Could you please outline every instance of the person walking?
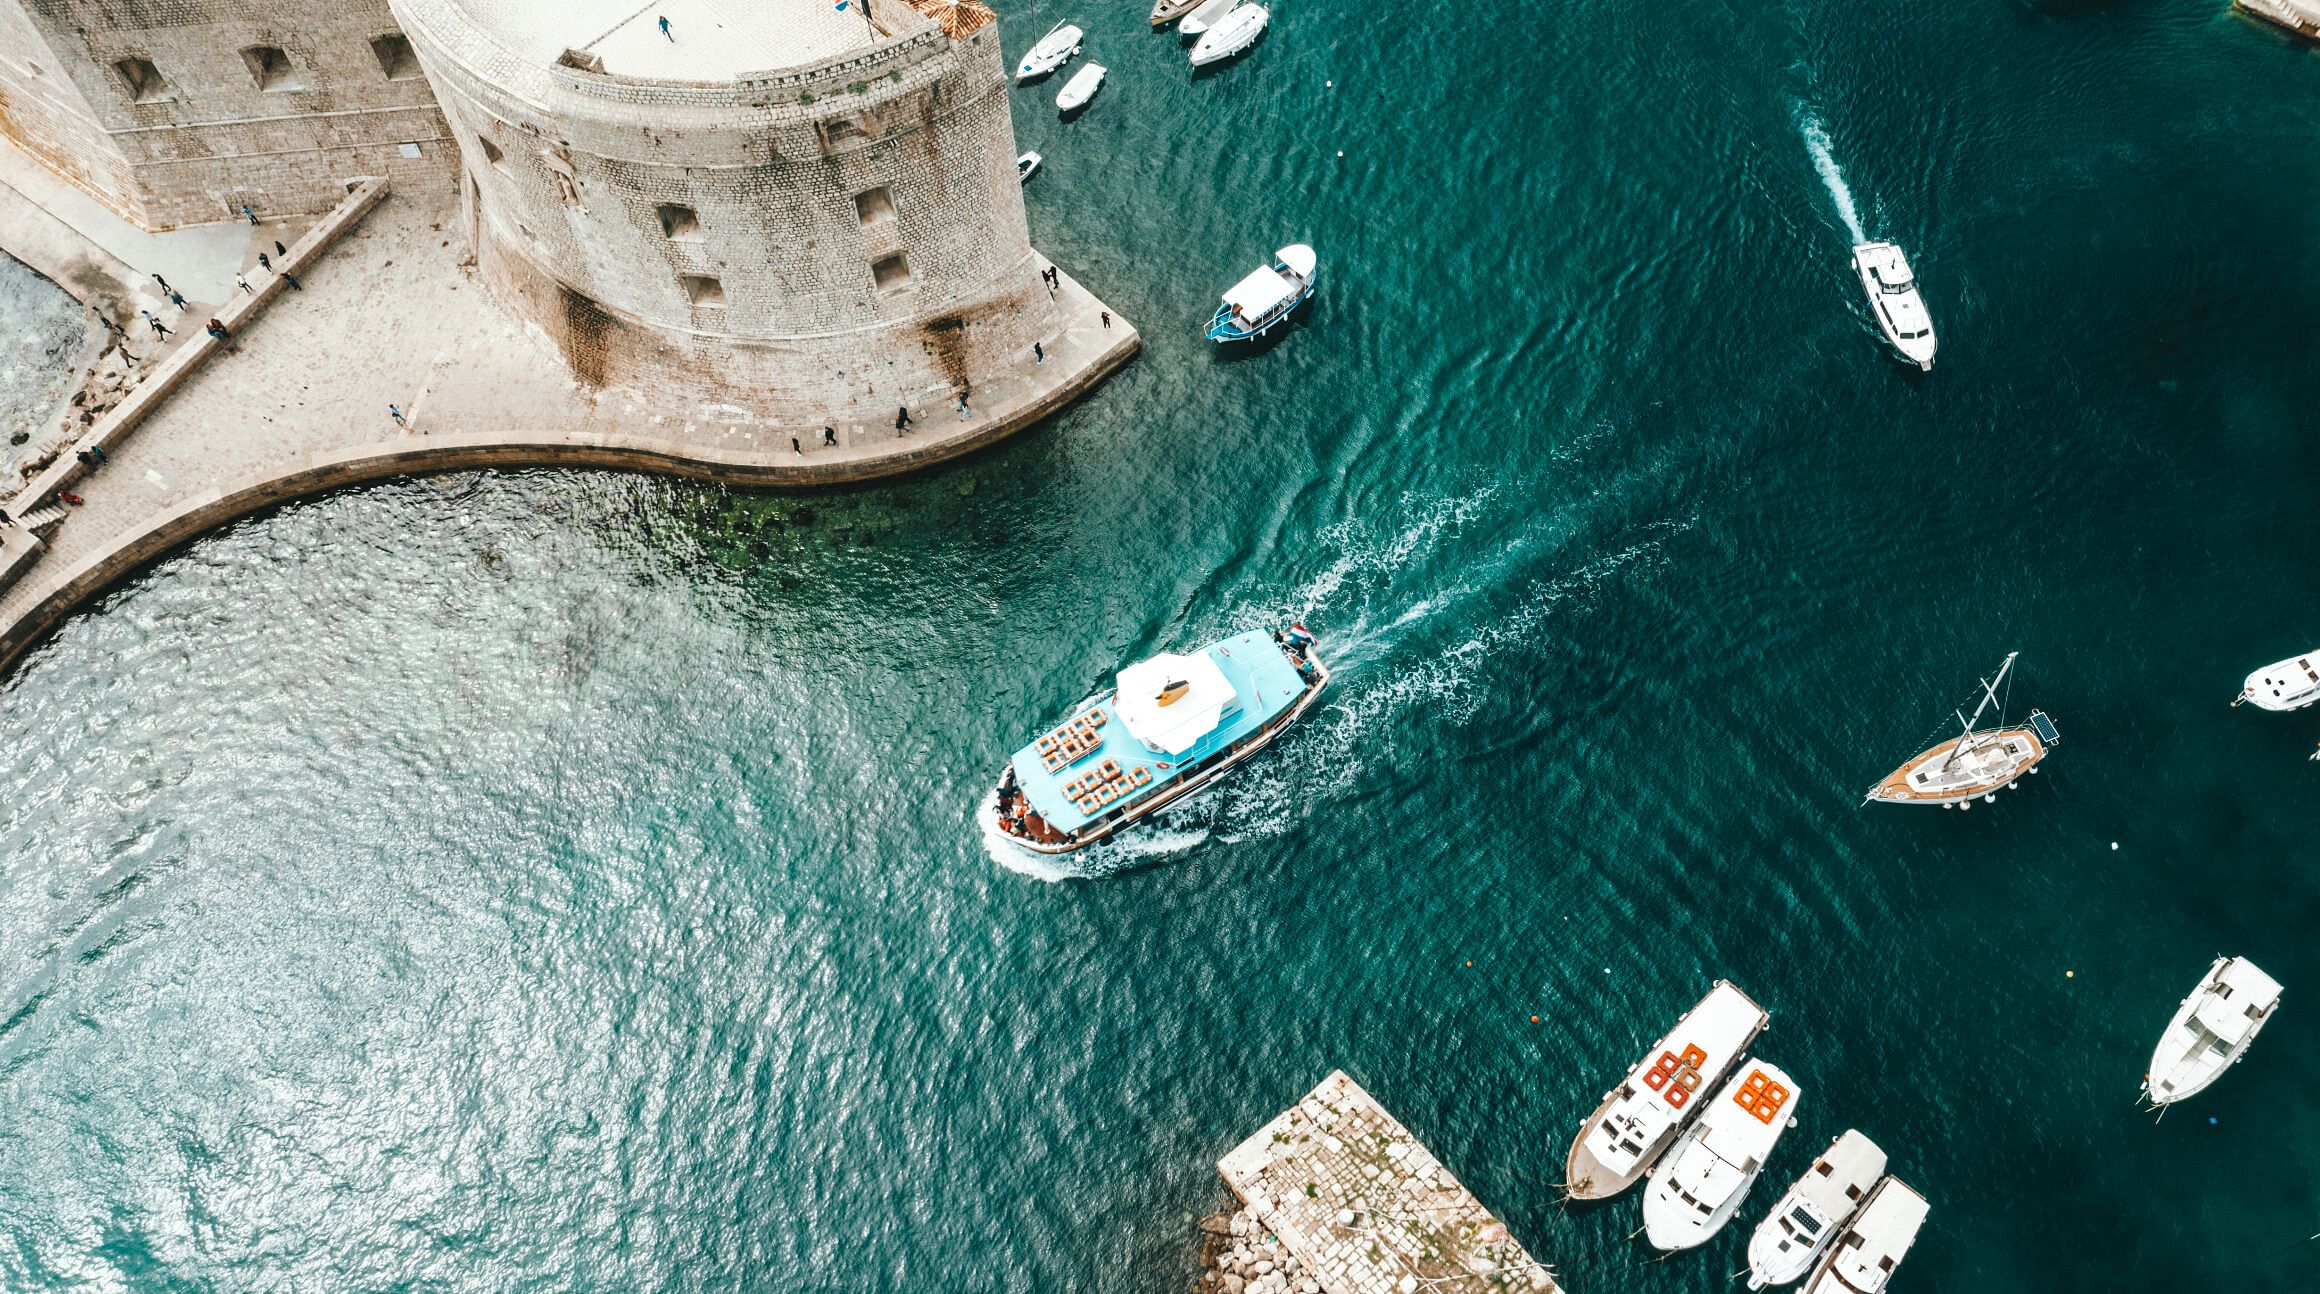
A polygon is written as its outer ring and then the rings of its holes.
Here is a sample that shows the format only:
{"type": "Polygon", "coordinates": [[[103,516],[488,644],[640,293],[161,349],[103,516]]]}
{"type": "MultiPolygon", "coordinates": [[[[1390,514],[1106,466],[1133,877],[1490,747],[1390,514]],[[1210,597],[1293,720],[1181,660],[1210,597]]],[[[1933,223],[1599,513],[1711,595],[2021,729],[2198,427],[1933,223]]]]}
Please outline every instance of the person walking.
{"type": "Polygon", "coordinates": [[[1035,364],[1044,364],[1044,353],[1043,346],[1040,342],[1035,340],[1033,347],[1035,359],[1035,364]]]}
{"type": "Polygon", "coordinates": [[[971,414],[966,391],[962,389],[957,401],[957,411],[961,421],[969,420],[971,414]]]}
{"type": "Polygon", "coordinates": [[[145,318],[157,338],[166,338],[172,335],[172,330],[168,329],[159,319],[152,316],[148,313],[145,318]]]}
{"type": "Polygon", "coordinates": [[[272,268],[272,263],[269,257],[265,252],[261,251],[257,255],[256,259],[258,264],[261,269],[271,272],[272,268]]]}
{"type": "Polygon", "coordinates": [[[240,210],[252,227],[257,227],[260,223],[249,204],[242,204],[240,210]]]}
{"type": "Polygon", "coordinates": [[[153,273],[152,277],[166,294],[172,290],[166,279],[159,273],[153,273]]]}
{"type": "Polygon", "coordinates": [[[255,290],[253,286],[248,283],[245,277],[237,274],[237,283],[241,290],[255,295],[255,290]]]}
{"type": "Polygon", "coordinates": [[[173,290],[167,294],[171,304],[182,312],[187,308],[187,301],[182,295],[173,290]]]}
{"type": "Polygon", "coordinates": [[[302,291],[302,285],[298,278],[293,274],[283,270],[279,276],[293,291],[302,291]]]}
{"type": "Polygon", "coordinates": [[[205,330],[209,336],[221,341],[231,340],[231,333],[222,322],[213,317],[207,322],[205,330]]]}
{"type": "Polygon", "coordinates": [[[658,30],[673,44],[674,40],[669,19],[664,15],[658,17],[658,30]]]}
{"type": "Polygon", "coordinates": [[[907,406],[900,406],[894,424],[898,435],[905,434],[911,423],[910,415],[907,406]]]}
{"type": "Polygon", "coordinates": [[[802,443],[798,437],[794,436],[792,438],[793,452],[802,456],[802,443]]]}
{"type": "Polygon", "coordinates": [[[829,447],[837,446],[837,434],[834,426],[825,426],[823,436],[823,445],[829,447]]]}
{"type": "Polygon", "coordinates": [[[390,403],[388,410],[390,417],[399,428],[407,428],[408,424],[405,413],[396,404],[390,403]]]}
{"type": "Polygon", "coordinates": [[[1101,323],[1104,328],[1109,329],[1111,322],[1111,317],[1107,309],[1100,312],[1101,323]]]}

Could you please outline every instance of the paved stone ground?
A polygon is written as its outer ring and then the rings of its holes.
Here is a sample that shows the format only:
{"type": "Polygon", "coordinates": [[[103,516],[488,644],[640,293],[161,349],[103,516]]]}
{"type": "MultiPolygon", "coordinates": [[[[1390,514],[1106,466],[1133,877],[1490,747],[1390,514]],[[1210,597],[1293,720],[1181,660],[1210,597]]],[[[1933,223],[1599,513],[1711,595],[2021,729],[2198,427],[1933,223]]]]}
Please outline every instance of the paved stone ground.
{"type": "Polygon", "coordinates": [[[13,586],[0,591],[0,671],[76,605],[160,550],[199,530],[293,496],[406,470],[535,462],[646,468],[760,484],[816,485],[908,470],[993,441],[1061,406],[1126,359],[1140,343],[1125,319],[1100,320],[1101,303],[1065,275],[1063,333],[1047,342],[1044,365],[1026,353],[1010,375],[975,387],[972,418],[960,420],[948,393],[925,393],[914,405],[912,434],[897,437],[891,415],[840,426],[840,446],[822,448],[819,429],[772,424],[742,410],[690,418],[645,406],[619,391],[591,392],[578,386],[548,342],[499,308],[471,276],[449,198],[394,192],[302,275],[305,292],[284,294],[112,453],[110,464],[73,487],[87,502],[47,536],[49,551],[13,586]],[[390,403],[411,415],[408,430],[391,422],[390,403]]]}

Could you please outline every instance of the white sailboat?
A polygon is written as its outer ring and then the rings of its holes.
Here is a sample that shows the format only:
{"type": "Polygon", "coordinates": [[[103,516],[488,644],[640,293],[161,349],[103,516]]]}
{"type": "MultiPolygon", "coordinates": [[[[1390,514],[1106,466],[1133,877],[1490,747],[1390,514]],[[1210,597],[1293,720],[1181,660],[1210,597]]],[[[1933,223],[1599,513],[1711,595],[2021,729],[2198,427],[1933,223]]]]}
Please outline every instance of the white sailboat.
{"type": "Polygon", "coordinates": [[[1682,1017],[1605,1098],[1584,1122],[1567,1155],[1565,1191],[1574,1200],[1600,1200],[1619,1194],[1639,1179],[1699,1108],[1701,1089],[1718,1085],[1769,1021],[1764,1009],[1728,981],[1718,980],[1708,994],[1682,1017]]]}
{"type": "Polygon", "coordinates": [[[2320,656],[2319,650],[2269,665],[2253,672],[2246,678],[2242,694],[2232,702],[2235,707],[2245,702],[2270,711],[2292,711],[2320,702],[2320,666],[2314,663],[2320,656]]]}
{"type": "Polygon", "coordinates": [[[1923,370],[1931,370],[1937,344],[1930,317],[1906,259],[1898,245],[1883,240],[1858,243],[1853,250],[1853,263],[1881,330],[1895,350],[1923,370]]]}
{"type": "Polygon", "coordinates": [[[1883,1175],[1887,1160],[1883,1150],[1858,1130],[1847,1129],[1778,1202],[1752,1235],[1748,1248],[1750,1290],[1795,1282],[1804,1278],[1883,1175]]]}
{"type": "Polygon", "coordinates": [[[1101,64],[1089,62],[1069,79],[1057,96],[1056,105],[1060,112],[1071,112],[1083,107],[1095,94],[1103,82],[1107,69],[1101,64]]]}
{"type": "Polygon", "coordinates": [[[1961,735],[1936,745],[1909,760],[1868,791],[1863,803],[1932,804],[1968,809],[1976,798],[1994,803],[1996,791],[2011,786],[2025,773],[2031,773],[2060,738],[2054,723],[2041,711],[2032,711],[2021,728],[2003,726],[2004,704],[1997,691],[2005,682],[2019,653],[2008,654],[1994,678],[1982,681],[1982,698],[1971,718],[1953,711],[1963,728],[1961,735]],[[1999,706],[1998,726],[1987,729],[1977,727],[1984,713],[1993,704],[1999,706]]]}
{"type": "Polygon", "coordinates": [[[1877,1186],[1866,1203],[1818,1266],[1803,1294],[1881,1294],[1906,1255],[1930,1211],[1926,1200],[1898,1178],[1888,1176],[1877,1186]]]}
{"type": "Polygon", "coordinates": [[[1652,1183],[1642,1204],[1646,1236],[1652,1246],[1667,1251],[1694,1248],[1708,1241],[1734,1216],[1784,1130],[1793,1125],[1793,1108],[1799,1092],[1793,1078],[1769,1063],[1750,1058],[1650,1172],[1652,1183]]]}
{"type": "Polygon", "coordinates": [[[1189,57],[1192,67],[1202,67],[1236,56],[1254,44],[1269,22],[1269,11],[1263,4],[1241,3],[1227,13],[1195,41],[1189,57]]]}
{"type": "Polygon", "coordinates": [[[2257,1034],[2273,1015],[2283,990],[2281,985],[2246,959],[2218,957],[2193,993],[2183,1001],[2160,1040],[2144,1080],[2144,1094],[2154,1107],[2167,1105],[2203,1091],[2243,1056],[2257,1034]]]}
{"type": "Polygon", "coordinates": [[[1078,26],[1060,22],[1026,52],[1014,74],[1018,84],[1046,76],[1054,71],[1079,52],[1084,33],[1078,26]]]}

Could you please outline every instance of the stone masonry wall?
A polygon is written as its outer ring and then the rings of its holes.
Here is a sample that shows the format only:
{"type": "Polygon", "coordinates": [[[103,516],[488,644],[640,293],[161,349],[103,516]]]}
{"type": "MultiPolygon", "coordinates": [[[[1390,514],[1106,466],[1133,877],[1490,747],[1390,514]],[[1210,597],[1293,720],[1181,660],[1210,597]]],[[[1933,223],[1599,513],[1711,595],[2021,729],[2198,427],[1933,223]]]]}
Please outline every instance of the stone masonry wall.
{"type": "Polygon", "coordinates": [[[642,390],[688,411],[709,403],[838,420],[973,385],[982,374],[1028,362],[1034,341],[1053,341],[1059,322],[1030,244],[1018,179],[1006,74],[995,27],[953,43],[901,4],[879,5],[888,38],[838,59],[711,84],[640,81],[575,68],[518,66],[465,7],[483,0],[397,0],[465,157],[466,220],[486,282],[556,341],[583,382],[642,390]]]}
{"type": "Polygon", "coordinates": [[[457,161],[418,62],[397,49],[400,29],[384,0],[0,0],[0,35],[10,53],[0,59],[0,127],[22,147],[130,220],[152,230],[232,219],[244,203],[261,213],[326,211],[344,197],[348,178],[383,173],[408,186],[450,183],[457,161]]]}

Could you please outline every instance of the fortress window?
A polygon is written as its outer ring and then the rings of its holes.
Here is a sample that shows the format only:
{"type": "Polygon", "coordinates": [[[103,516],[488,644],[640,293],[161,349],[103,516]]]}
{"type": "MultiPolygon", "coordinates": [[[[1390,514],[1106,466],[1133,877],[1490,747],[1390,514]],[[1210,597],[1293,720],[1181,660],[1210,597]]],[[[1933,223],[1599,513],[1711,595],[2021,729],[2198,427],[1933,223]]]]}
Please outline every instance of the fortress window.
{"type": "Polygon", "coordinates": [[[897,212],[889,189],[882,186],[858,195],[854,199],[861,224],[866,227],[890,223],[896,220],[897,212]]]}
{"type": "Polygon", "coordinates": [[[679,282],[689,301],[696,307],[711,308],[724,308],[725,297],[720,280],[712,276],[680,276],[679,282]]]}
{"type": "Polygon", "coordinates": [[[673,241],[701,241],[703,237],[696,211],[688,206],[676,204],[665,204],[656,207],[656,214],[665,237],[673,241]]]}
{"type": "Polygon", "coordinates": [[[149,103],[169,98],[170,89],[153,63],[147,59],[133,57],[120,60],[113,66],[127,87],[133,103],[149,103]]]}
{"type": "Polygon", "coordinates": [[[259,89],[265,92],[282,92],[303,89],[302,84],[286,51],[276,47],[259,46],[243,49],[242,55],[259,89]]]}
{"type": "Polygon", "coordinates": [[[883,293],[899,291],[908,287],[911,280],[911,274],[905,257],[898,253],[881,258],[873,263],[872,268],[875,284],[878,290],[883,293]]]}
{"type": "Polygon", "coordinates": [[[385,77],[390,80],[404,80],[420,78],[422,72],[409,40],[399,32],[372,38],[370,45],[385,77]]]}

